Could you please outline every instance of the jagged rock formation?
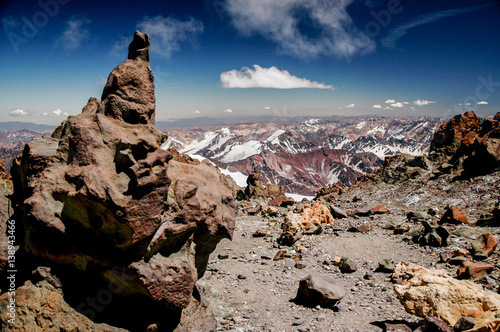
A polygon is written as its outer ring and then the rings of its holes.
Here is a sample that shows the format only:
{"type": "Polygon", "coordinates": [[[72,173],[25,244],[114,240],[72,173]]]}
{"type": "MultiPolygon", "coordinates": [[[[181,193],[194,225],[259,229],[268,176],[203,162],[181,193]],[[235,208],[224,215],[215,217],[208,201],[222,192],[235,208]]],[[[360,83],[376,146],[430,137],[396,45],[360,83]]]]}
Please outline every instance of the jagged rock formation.
{"type": "Polygon", "coordinates": [[[457,115],[438,129],[431,144],[430,157],[434,160],[442,159],[443,155],[451,157],[446,161],[451,167],[443,167],[443,171],[448,172],[452,170],[457,176],[468,177],[487,174],[500,169],[500,112],[492,119],[485,119],[483,122],[471,111],[464,114],[457,115]]]}
{"type": "Polygon", "coordinates": [[[199,324],[195,319],[203,319],[206,327],[215,323],[206,308],[206,304],[195,289],[195,282],[204,275],[209,255],[222,238],[231,238],[235,224],[235,212],[233,192],[225,183],[225,176],[209,163],[187,163],[159,147],[168,137],[154,127],[154,87],[153,76],[149,67],[149,36],[137,31],[129,48],[129,59],[113,70],[103,93],[103,102],[92,97],[79,116],[69,118],[49,137],[40,137],[28,143],[13,163],[15,217],[24,235],[21,251],[36,265],[43,262],[52,266],[63,283],[63,290],[70,303],[83,313],[93,308],[84,301],[88,294],[98,294],[103,285],[112,289],[113,298],[120,299],[106,304],[109,310],[93,311],[98,320],[137,330],[143,330],[152,324],[161,330],[172,330],[180,323],[179,330],[195,329],[199,324]],[[206,315],[193,314],[202,312],[206,315]]]}
{"type": "Polygon", "coordinates": [[[265,186],[261,183],[259,174],[255,173],[251,173],[247,179],[247,188],[237,191],[237,197],[239,200],[262,199],[266,199],[270,198],[273,199],[278,197],[285,196],[284,188],[280,186],[274,184],[270,184],[265,186]]]}
{"type": "Polygon", "coordinates": [[[148,35],[137,31],[132,42],[129,46],[129,50],[128,59],[113,70],[110,74],[104,88],[101,100],[104,107],[104,114],[108,116],[123,120],[128,123],[154,124],[155,116],[155,102],[153,76],[149,63],[149,52],[150,40],[148,35]]]}

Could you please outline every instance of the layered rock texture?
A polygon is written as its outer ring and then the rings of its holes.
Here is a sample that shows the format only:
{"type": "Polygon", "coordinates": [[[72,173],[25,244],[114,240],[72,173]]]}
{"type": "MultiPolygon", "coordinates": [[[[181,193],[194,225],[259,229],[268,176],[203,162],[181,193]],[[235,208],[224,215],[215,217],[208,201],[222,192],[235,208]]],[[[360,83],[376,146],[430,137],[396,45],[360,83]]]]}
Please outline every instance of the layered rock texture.
{"type": "MultiPolygon", "coordinates": [[[[34,265],[43,262],[53,267],[63,284],[63,291],[68,302],[91,319],[134,330],[144,330],[149,326],[162,330],[172,330],[178,326],[181,331],[195,330],[199,318],[208,326],[216,324],[195,288],[196,281],[203,276],[209,256],[221,239],[231,238],[235,224],[235,214],[233,192],[225,183],[224,176],[213,166],[207,163],[186,163],[159,147],[168,137],[153,126],[155,105],[153,76],[149,64],[149,36],[137,31],[129,48],[129,58],[112,71],[103,92],[102,102],[92,97],[79,116],[69,118],[49,137],[40,137],[27,144],[13,163],[15,218],[24,233],[20,251],[30,257],[34,265]],[[87,301],[89,295],[96,294],[99,310],[87,301]]],[[[51,296],[28,285],[26,291],[34,292],[42,297],[51,296]]]]}

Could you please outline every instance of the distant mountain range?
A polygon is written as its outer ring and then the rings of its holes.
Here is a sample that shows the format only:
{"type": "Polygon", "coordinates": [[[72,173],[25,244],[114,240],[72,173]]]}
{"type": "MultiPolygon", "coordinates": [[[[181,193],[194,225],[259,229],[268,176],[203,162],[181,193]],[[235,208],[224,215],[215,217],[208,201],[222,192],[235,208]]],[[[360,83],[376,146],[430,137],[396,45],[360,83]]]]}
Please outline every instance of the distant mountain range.
{"type": "Polygon", "coordinates": [[[9,130],[17,131],[22,130],[42,131],[53,130],[57,127],[55,126],[40,124],[31,123],[29,122],[12,121],[10,122],[0,122],[0,131],[9,130]]]}
{"type": "Polygon", "coordinates": [[[284,186],[287,192],[305,195],[314,195],[320,188],[337,184],[352,184],[357,177],[374,171],[381,166],[385,157],[403,153],[414,155],[426,154],[429,150],[430,142],[437,127],[442,121],[432,118],[360,117],[334,117],[325,119],[310,119],[302,121],[289,121],[282,123],[258,123],[185,129],[179,128],[166,130],[170,137],[163,147],[167,148],[172,147],[183,153],[202,156],[209,159],[221,168],[240,172],[247,175],[253,172],[259,173],[264,183],[273,183],[284,186]]]}

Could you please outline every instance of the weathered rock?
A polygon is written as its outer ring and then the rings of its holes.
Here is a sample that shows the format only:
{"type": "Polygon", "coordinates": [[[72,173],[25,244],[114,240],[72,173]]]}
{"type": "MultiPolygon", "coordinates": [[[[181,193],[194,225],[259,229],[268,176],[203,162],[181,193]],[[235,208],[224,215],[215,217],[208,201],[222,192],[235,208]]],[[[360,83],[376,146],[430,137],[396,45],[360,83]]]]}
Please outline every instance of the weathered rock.
{"type": "Polygon", "coordinates": [[[149,62],[149,50],[150,42],[149,35],[136,31],[133,40],[129,46],[129,52],[128,59],[118,66],[110,73],[101,98],[105,115],[133,124],[154,124],[155,118],[155,108],[154,79],[149,62]]]}
{"type": "Polygon", "coordinates": [[[445,212],[441,218],[439,222],[441,224],[445,223],[454,224],[469,224],[468,220],[464,213],[462,213],[459,209],[454,206],[450,207],[448,207],[445,212]]]}
{"type": "Polygon", "coordinates": [[[463,331],[468,330],[474,328],[476,324],[473,318],[467,317],[461,317],[455,324],[453,329],[456,331],[463,331]]]}
{"type": "Polygon", "coordinates": [[[484,259],[490,256],[495,250],[497,245],[497,241],[494,235],[490,233],[485,233],[480,236],[472,242],[472,249],[471,253],[472,253],[475,259],[484,259]]]}
{"type": "Polygon", "coordinates": [[[13,185],[9,175],[7,174],[4,166],[1,160],[0,161],[0,195],[5,196],[11,195],[13,192],[13,185]]]}
{"type": "Polygon", "coordinates": [[[267,206],[262,210],[262,214],[264,215],[271,216],[276,216],[278,212],[277,208],[273,206],[267,206]]]}
{"type": "Polygon", "coordinates": [[[332,307],[345,296],[345,292],[344,287],[339,280],[328,277],[324,277],[310,275],[299,281],[299,288],[295,300],[298,303],[313,307],[319,305],[325,308],[330,308],[332,307]]]}
{"type": "Polygon", "coordinates": [[[438,247],[447,246],[447,240],[449,236],[448,230],[443,226],[434,226],[427,221],[423,221],[422,224],[424,227],[424,233],[418,236],[418,241],[421,245],[426,246],[426,245],[431,246],[438,247]]]}
{"type": "Polygon", "coordinates": [[[352,273],[356,271],[357,270],[357,266],[355,262],[351,259],[347,257],[342,257],[342,258],[338,266],[339,266],[340,271],[343,273],[352,273]]]}
{"type": "Polygon", "coordinates": [[[431,143],[430,152],[442,152],[446,154],[451,155],[459,149],[466,135],[472,132],[478,134],[481,130],[481,121],[472,111],[457,115],[448,122],[441,125],[434,135],[434,137],[431,143]]]}
{"type": "Polygon", "coordinates": [[[271,206],[275,206],[282,207],[290,206],[295,204],[295,200],[292,198],[281,195],[283,196],[279,196],[273,199],[267,203],[271,206]]]}
{"type": "Polygon", "coordinates": [[[330,205],[330,211],[333,217],[335,218],[339,218],[339,219],[343,218],[347,218],[349,217],[347,213],[347,212],[342,209],[339,208],[332,205],[330,205]]]}
{"type": "MultiPolygon", "coordinates": [[[[286,197],[285,196],[284,188],[280,186],[274,184],[270,184],[266,187],[261,183],[259,174],[255,173],[251,173],[247,179],[247,187],[243,190],[237,191],[237,198],[240,200],[247,200],[260,198],[261,199],[265,199],[269,198],[273,199],[282,197],[286,197]]],[[[281,206],[280,204],[276,206],[281,206]]]]}
{"type": "Polygon", "coordinates": [[[250,215],[254,215],[260,212],[262,208],[261,204],[259,202],[256,206],[248,209],[247,212],[250,215]]]}
{"type": "Polygon", "coordinates": [[[319,234],[323,231],[322,224],[334,224],[334,219],[328,207],[319,201],[316,201],[311,208],[305,208],[302,214],[298,214],[291,211],[286,216],[283,226],[283,232],[278,241],[280,243],[286,245],[291,245],[296,241],[304,234],[319,234]]]}
{"type": "Polygon", "coordinates": [[[395,324],[385,323],[385,331],[388,332],[411,332],[412,330],[410,327],[404,324],[395,324]]]}
{"type": "Polygon", "coordinates": [[[217,320],[209,308],[207,301],[203,298],[197,289],[195,287],[195,291],[189,304],[182,312],[179,324],[175,329],[174,332],[189,332],[202,331],[213,332],[217,331],[217,320]]]}
{"type": "Polygon", "coordinates": [[[427,328],[426,331],[443,332],[452,332],[452,328],[451,330],[446,323],[439,319],[435,317],[426,317],[427,324],[427,328]]]}
{"type": "Polygon", "coordinates": [[[124,329],[112,327],[106,324],[97,324],[93,322],[88,318],[71,307],[65,301],[61,293],[53,290],[48,289],[42,285],[36,286],[29,281],[16,290],[15,303],[14,309],[15,315],[15,324],[8,323],[10,318],[9,314],[10,297],[8,291],[0,296],[0,322],[3,331],[23,332],[24,331],[76,331],[127,332],[124,329]]]}
{"type": "Polygon", "coordinates": [[[472,262],[469,260],[463,260],[457,272],[457,279],[466,279],[477,280],[485,278],[489,273],[493,270],[494,266],[490,264],[486,263],[482,263],[472,262]]]}
{"type": "MultiPolygon", "coordinates": [[[[168,138],[151,124],[154,120],[154,87],[147,59],[150,38],[137,32],[129,50],[129,59],[113,71],[104,90],[105,115],[98,112],[69,118],[53,137],[40,137],[28,143],[13,163],[14,187],[13,200],[21,249],[35,265],[39,262],[50,263],[70,282],[73,274],[81,273],[91,280],[103,279],[118,290],[117,296],[123,297],[124,306],[131,312],[142,303],[148,303],[150,313],[160,310],[166,315],[156,319],[174,321],[192,303],[195,282],[204,275],[209,256],[221,239],[232,237],[235,223],[235,212],[233,192],[225,183],[225,178],[216,167],[205,161],[196,165],[174,160],[172,155],[159,147],[168,138]],[[132,112],[126,116],[125,110],[132,112]]],[[[137,322],[145,328],[151,316],[138,315],[137,322]]]]}
{"type": "Polygon", "coordinates": [[[424,221],[429,219],[430,217],[426,212],[416,211],[412,211],[407,214],[407,218],[409,221],[418,222],[424,221]]]}
{"type": "Polygon", "coordinates": [[[401,303],[409,313],[424,317],[438,317],[450,326],[454,326],[461,317],[474,317],[477,325],[469,331],[477,332],[482,331],[497,331],[500,327],[500,295],[487,290],[483,290],[482,286],[466,280],[458,280],[451,277],[446,271],[426,269],[420,266],[410,263],[401,262],[397,264],[393,277],[398,278],[409,279],[402,285],[394,285],[394,289],[401,303]]]}
{"type": "Polygon", "coordinates": [[[389,273],[393,273],[395,270],[396,263],[391,259],[385,259],[380,262],[378,268],[375,270],[378,272],[389,273]]]}
{"type": "Polygon", "coordinates": [[[390,211],[383,206],[379,205],[379,206],[374,207],[370,209],[370,212],[373,214],[384,214],[390,211]]]}

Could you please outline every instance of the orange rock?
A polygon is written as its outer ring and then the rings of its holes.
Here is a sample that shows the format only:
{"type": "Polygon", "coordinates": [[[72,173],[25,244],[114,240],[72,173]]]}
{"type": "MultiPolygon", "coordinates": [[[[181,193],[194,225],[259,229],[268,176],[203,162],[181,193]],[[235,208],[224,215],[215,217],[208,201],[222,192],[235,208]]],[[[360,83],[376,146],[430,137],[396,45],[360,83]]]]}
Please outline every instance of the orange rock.
{"type": "Polygon", "coordinates": [[[485,278],[489,273],[493,270],[494,266],[490,264],[486,263],[476,263],[469,260],[465,260],[459,268],[457,272],[457,279],[466,279],[477,280],[485,278]]]}
{"type": "Polygon", "coordinates": [[[457,208],[453,206],[452,207],[448,207],[447,209],[441,218],[439,222],[439,224],[449,223],[452,224],[469,224],[468,220],[464,213],[463,213],[457,208]]]}
{"type": "Polygon", "coordinates": [[[370,208],[370,212],[373,214],[384,214],[388,212],[390,212],[383,206],[380,205],[375,207],[371,209],[370,208]]]}

